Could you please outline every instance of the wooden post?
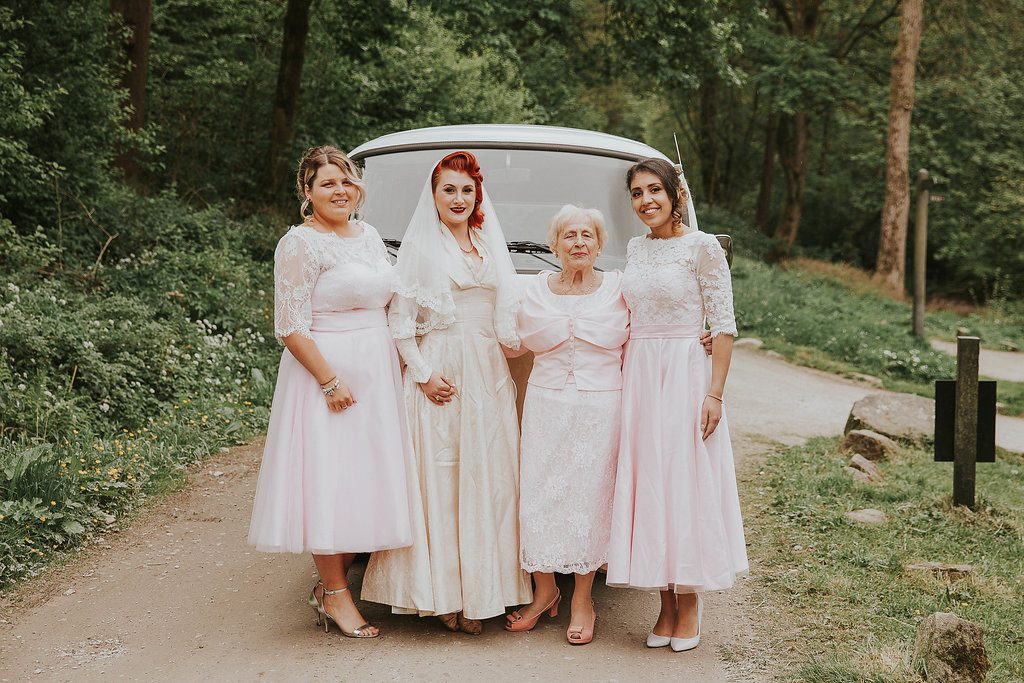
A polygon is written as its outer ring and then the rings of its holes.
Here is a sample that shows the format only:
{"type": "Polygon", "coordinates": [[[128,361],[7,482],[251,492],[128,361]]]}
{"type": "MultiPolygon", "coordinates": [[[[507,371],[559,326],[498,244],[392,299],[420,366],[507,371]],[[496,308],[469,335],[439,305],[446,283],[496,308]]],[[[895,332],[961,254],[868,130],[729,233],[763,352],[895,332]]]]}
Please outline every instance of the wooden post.
{"type": "Polygon", "coordinates": [[[915,223],[914,258],[914,285],[912,329],[914,336],[924,339],[925,287],[928,207],[929,201],[929,172],[925,169],[919,169],[917,177],[917,203],[915,223]]]}
{"type": "Polygon", "coordinates": [[[955,415],[953,491],[953,505],[960,505],[975,509],[975,482],[978,434],[978,408],[979,338],[959,336],[957,340],[957,375],[955,396],[955,415]]]}

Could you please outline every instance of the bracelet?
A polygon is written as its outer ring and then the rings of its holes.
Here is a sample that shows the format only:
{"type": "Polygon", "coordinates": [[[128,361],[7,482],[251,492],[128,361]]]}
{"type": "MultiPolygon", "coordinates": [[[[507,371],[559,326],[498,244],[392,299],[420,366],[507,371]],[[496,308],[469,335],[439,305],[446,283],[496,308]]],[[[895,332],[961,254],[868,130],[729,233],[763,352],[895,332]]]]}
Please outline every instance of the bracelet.
{"type": "Polygon", "coordinates": [[[716,396],[710,393],[708,393],[705,398],[709,397],[714,399],[718,401],[723,405],[724,405],[724,399],[721,397],[716,396]]]}
{"type": "Polygon", "coordinates": [[[328,380],[324,382],[319,382],[319,384],[322,388],[325,387],[330,384],[337,379],[337,375],[333,376],[328,380]]]}
{"type": "Polygon", "coordinates": [[[321,391],[325,397],[329,397],[333,395],[336,390],[340,385],[340,381],[336,377],[334,381],[330,388],[321,387],[321,391]]]}

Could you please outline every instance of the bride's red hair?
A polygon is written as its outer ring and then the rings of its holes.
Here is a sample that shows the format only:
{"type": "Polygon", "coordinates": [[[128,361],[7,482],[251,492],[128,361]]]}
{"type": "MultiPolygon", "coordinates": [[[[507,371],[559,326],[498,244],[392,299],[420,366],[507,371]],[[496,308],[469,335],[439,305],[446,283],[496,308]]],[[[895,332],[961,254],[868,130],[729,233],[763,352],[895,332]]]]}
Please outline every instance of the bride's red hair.
{"type": "Polygon", "coordinates": [[[479,228],[483,225],[484,215],[482,209],[483,192],[482,187],[483,178],[478,161],[473,153],[466,151],[457,151],[447,155],[440,160],[433,170],[431,177],[432,191],[435,191],[442,169],[446,169],[465,173],[473,179],[475,186],[476,203],[468,221],[469,228],[479,228]]]}

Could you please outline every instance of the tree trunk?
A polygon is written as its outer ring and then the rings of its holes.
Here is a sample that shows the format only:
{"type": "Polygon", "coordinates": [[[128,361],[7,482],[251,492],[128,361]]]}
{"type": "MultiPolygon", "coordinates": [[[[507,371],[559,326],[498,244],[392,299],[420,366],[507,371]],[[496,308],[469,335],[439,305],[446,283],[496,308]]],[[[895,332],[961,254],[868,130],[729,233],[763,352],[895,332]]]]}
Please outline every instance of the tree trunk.
{"type": "Polygon", "coordinates": [[[769,219],[774,176],[776,148],[779,122],[777,114],[770,114],[765,125],[765,142],[760,185],[755,214],[755,223],[758,229],[766,235],[771,234],[769,219]]]}
{"type": "Polygon", "coordinates": [[[913,104],[916,61],[921,39],[923,0],[902,0],[899,33],[892,61],[887,150],[886,189],[882,213],[881,229],[876,264],[875,276],[898,291],[903,291],[905,284],[905,268],[907,233],[909,210],[909,183],[908,179],[910,123],[913,104]]]}
{"type": "Polygon", "coordinates": [[[698,140],[702,181],[704,192],[703,200],[712,205],[718,203],[719,197],[719,185],[720,163],[716,125],[718,88],[717,77],[713,75],[707,75],[701,82],[699,89],[699,133],[698,140]]]}
{"type": "Polygon", "coordinates": [[[294,126],[298,105],[305,45],[309,27],[309,13],[312,0],[288,0],[285,16],[281,51],[272,118],[272,128],[267,165],[268,187],[272,198],[279,199],[289,186],[291,161],[290,154],[294,133],[294,126]]]}
{"type": "Polygon", "coordinates": [[[799,227],[802,213],[802,196],[806,180],[807,150],[808,136],[806,114],[802,111],[782,117],[779,128],[779,157],[786,183],[785,195],[780,217],[773,236],[774,244],[768,256],[769,261],[774,262],[787,257],[795,241],[799,227]]]}
{"type": "MultiPolygon", "coordinates": [[[[152,0],[111,0],[111,13],[118,15],[129,33],[121,46],[122,52],[129,64],[128,69],[122,74],[121,85],[128,92],[126,128],[133,132],[141,129],[145,122],[145,108],[152,12],[152,0]]],[[[128,178],[136,178],[138,171],[134,149],[128,148],[116,157],[114,164],[123,171],[128,178]]]]}

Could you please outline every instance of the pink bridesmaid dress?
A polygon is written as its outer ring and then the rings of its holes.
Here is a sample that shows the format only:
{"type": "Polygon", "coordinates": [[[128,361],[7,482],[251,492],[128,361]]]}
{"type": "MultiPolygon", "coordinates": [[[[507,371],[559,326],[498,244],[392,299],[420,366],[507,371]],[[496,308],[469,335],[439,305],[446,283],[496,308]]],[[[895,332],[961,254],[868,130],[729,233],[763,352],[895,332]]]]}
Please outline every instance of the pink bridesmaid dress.
{"type": "Polygon", "coordinates": [[[677,593],[712,591],[729,588],[748,567],[727,418],[725,414],[716,431],[705,441],[701,439],[700,412],[711,381],[711,362],[698,341],[706,318],[713,334],[736,334],[730,274],[723,249],[712,235],[697,231],[671,239],[653,239],[645,235],[630,240],[622,290],[631,314],[630,339],[625,349],[621,437],[612,518],[607,584],[646,590],[672,590],[677,593]]]}
{"type": "Polygon", "coordinates": [[[260,551],[323,554],[373,551],[410,545],[412,538],[407,476],[412,460],[402,398],[400,367],[384,309],[392,295],[392,266],[380,236],[372,226],[362,223],[362,233],[347,239],[306,226],[295,226],[280,240],[275,256],[275,334],[280,339],[294,333],[313,339],[332,368],[350,389],[357,403],[342,412],[330,412],[316,379],[286,349],[282,355],[253,509],[248,540],[260,551]]]}

